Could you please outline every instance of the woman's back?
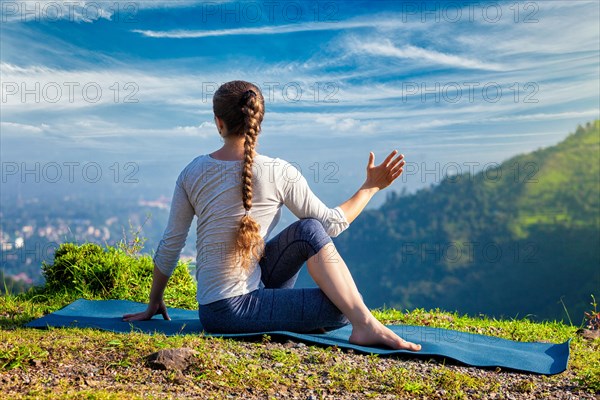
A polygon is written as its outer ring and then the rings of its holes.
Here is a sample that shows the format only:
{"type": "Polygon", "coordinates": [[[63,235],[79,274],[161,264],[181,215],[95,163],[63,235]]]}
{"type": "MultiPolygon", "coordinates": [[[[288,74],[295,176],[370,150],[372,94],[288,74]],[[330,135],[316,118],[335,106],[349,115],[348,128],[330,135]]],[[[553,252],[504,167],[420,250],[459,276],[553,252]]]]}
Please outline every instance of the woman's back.
{"type": "MultiPolygon", "coordinates": [[[[242,268],[234,250],[240,219],[245,213],[241,198],[241,170],[244,161],[232,161],[218,160],[207,154],[196,158],[183,170],[178,178],[172,206],[179,209],[180,220],[170,220],[165,237],[173,237],[173,248],[180,246],[179,240],[185,240],[182,231],[189,227],[190,214],[197,216],[197,243],[196,277],[198,284],[197,298],[200,305],[244,294],[259,288],[261,280],[260,268],[255,263],[248,269],[242,268]]],[[[285,204],[299,218],[313,217],[321,221],[330,235],[335,236],[347,228],[348,224],[341,210],[328,208],[311,192],[305,179],[296,167],[284,160],[256,154],[253,164],[251,215],[260,227],[260,234],[266,241],[279,221],[281,213],[281,206],[285,204]]],[[[169,265],[171,260],[154,259],[157,265],[169,265]]],[[[170,246],[168,242],[161,242],[160,247],[170,246]]]]}

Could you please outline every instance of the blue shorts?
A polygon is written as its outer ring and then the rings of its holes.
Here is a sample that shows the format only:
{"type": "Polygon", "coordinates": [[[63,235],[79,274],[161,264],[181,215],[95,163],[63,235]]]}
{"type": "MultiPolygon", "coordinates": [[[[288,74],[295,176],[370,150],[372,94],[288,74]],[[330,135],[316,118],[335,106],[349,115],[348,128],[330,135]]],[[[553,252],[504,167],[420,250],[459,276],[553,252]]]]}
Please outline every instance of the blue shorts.
{"type": "Polygon", "coordinates": [[[262,274],[262,281],[265,287],[246,294],[199,306],[199,316],[205,331],[215,333],[235,333],[272,331],[283,330],[302,333],[336,329],[350,323],[347,319],[319,288],[293,288],[301,268],[305,261],[318,252],[323,246],[332,241],[318,220],[309,218],[297,220],[265,244],[265,252],[259,263],[262,274]]]}

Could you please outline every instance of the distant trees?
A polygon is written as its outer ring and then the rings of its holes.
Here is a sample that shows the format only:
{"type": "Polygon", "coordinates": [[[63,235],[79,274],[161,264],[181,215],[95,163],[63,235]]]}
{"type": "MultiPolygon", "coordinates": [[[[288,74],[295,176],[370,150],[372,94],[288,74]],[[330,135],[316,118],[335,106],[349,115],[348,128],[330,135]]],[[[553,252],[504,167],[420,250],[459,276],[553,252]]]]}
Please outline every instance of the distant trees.
{"type": "Polygon", "coordinates": [[[371,307],[386,305],[402,308],[419,307],[437,307],[464,312],[510,316],[531,314],[535,318],[561,319],[566,317],[561,300],[565,303],[575,323],[589,304],[590,294],[600,297],[600,120],[579,127],[558,145],[511,158],[497,168],[502,174],[479,173],[472,176],[464,175],[459,179],[443,179],[436,187],[423,189],[412,195],[389,193],[380,209],[362,213],[346,233],[334,239],[354,273],[367,303],[371,307]]]}

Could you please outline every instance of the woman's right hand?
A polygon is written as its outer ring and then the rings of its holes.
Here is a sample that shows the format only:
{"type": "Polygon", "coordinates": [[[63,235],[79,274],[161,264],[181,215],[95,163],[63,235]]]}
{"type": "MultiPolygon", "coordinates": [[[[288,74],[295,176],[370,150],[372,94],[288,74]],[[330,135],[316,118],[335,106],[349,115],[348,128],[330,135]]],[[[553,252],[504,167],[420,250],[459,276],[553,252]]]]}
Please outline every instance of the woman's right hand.
{"type": "Polygon", "coordinates": [[[130,314],[125,314],[123,317],[123,321],[127,322],[138,321],[150,320],[153,316],[158,314],[162,314],[164,320],[170,320],[165,303],[162,299],[161,301],[157,302],[150,302],[146,310],[142,312],[138,313],[130,314]]]}
{"type": "Polygon", "coordinates": [[[363,187],[368,188],[375,188],[379,190],[383,189],[390,185],[401,175],[405,161],[403,160],[404,155],[400,154],[394,158],[398,151],[394,149],[379,166],[375,166],[374,161],[375,156],[373,152],[370,152],[367,168],[367,177],[363,187]]]}

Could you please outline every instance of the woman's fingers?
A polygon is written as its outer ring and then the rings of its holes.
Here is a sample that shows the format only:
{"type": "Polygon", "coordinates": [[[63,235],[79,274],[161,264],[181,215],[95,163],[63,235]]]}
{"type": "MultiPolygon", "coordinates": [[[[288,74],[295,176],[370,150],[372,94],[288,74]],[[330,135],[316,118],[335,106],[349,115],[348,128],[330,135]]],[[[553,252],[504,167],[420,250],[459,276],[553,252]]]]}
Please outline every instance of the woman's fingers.
{"type": "MultiPolygon", "coordinates": [[[[394,173],[397,169],[402,167],[405,165],[404,156],[403,154],[400,154],[385,164],[386,165],[382,164],[387,171],[390,172],[394,173]]],[[[391,155],[397,152],[396,149],[391,155]]]]}
{"type": "Polygon", "coordinates": [[[404,157],[401,153],[399,156],[397,156],[391,164],[390,163],[391,167],[389,170],[392,176],[392,180],[395,180],[401,174],[403,170],[403,166],[405,165],[404,157]]]}
{"type": "Polygon", "coordinates": [[[399,169],[403,168],[403,167],[405,164],[406,163],[402,160],[401,159],[398,163],[393,166],[390,170],[390,172],[394,173],[395,172],[399,169]]]}
{"type": "Polygon", "coordinates": [[[123,319],[134,317],[140,314],[141,313],[133,313],[131,314],[127,314],[123,315],[123,319]]]}
{"type": "MultiPolygon", "coordinates": [[[[394,157],[398,152],[397,150],[393,150],[378,167],[383,167],[388,169],[393,168],[399,163],[403,161],[404,155],[399,153],[394,159],[394,157]]],[[[370,151],[369,158],[368,167],[374,167],[374,153],[370,151]]]]}
{"type": "Polygon", "coordinates": [[[149,320],[155,315],[161,314],[164,320],[170,320],[167,309],[163,302],[162,304],[154,304],[150,305],[145,311],[137,313],[123,315],[122,319],[127,322],[132,321],[136,321],[149,320]]]}
{"type": "Polygon", "coordinates": [[[134,314],[127,314],[123,316],[123,321],[127,322],[132,321],[136,321],[142,319],[141,317],[143,317],[145,313],[136,313],[134,314]]]}
{"type": "Polygon", "coordinates": [[[123,321],[127,322],[132,321],[138,321],[147,320],[152,318],[152,315],[150,314],[146,311],[143,312],[131,314],[127,314],[123,316],[123,321]]]}
{"type": "Polygon", "coordinates": [[[386,158],[382,163],[381,165],[385,166],[387,167],[390,162],[394,156],[394,155],[398,153],[398,151],[397,150],[393,150],[386,158]]]}
{"type": "Polygon", "coordinates": [[[403,154],[399,154],[392,162],[390,165],[395,166],[399,163],[404,163],[404,156],[403,154]]]}

